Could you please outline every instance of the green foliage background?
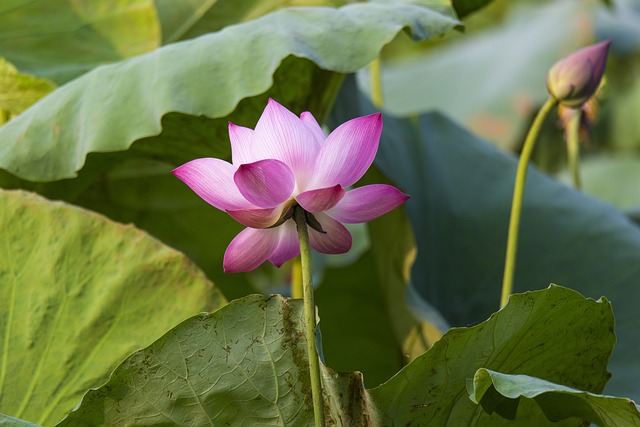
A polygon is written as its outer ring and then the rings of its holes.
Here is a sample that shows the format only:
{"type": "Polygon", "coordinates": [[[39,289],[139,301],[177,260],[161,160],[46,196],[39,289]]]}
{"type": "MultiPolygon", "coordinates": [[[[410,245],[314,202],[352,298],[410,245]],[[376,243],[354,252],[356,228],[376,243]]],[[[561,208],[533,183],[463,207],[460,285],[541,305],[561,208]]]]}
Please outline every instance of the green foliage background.
{"type": "MultiPolygon", "coordinates": [[[[633,185],[640,130],[631,112],[640,100],[637,77],[640,13],[629,0],[617,0],[608,8],[596,2],[510,2],[422,0],[357,2],[297,0],[98,1],[87,3],[14,0],[0,11],[0,187],[33,191],[57,203],[20,190],[0,192],[0,270],[1,412],[44,425],[56,425],[88,389],[102,386],[119,364],[106,386],[87,394],[67,425],[82,417],[107,426],[113,397],[127,412],[154,393],[181,393],[168,383],[168,369],[182,379],[193,378],[167,363],[185,364],[202,351],[217,351],[218,360],[228,362],[226,347],[206,348],[189,329],[239,310],[248,318],[239,326],[219,329],[245,338],[266,304],[276,304],[268,346],[283,338],[277,326],[286,299],[252,296],[225,306],[228,301],[254,293],[288,292],[289,267],[264,266],[249,274],[223,275],[222,254],[240,226],[201,200],[169,173],[175,166],[199,156],[230,157],[226,122],[253,127],[270,96],[297,113],[309,110],[330,129],[346,119],[371,112],[369,63],[380,57],[385,128],[375,166],[359,184],[388,181],[413,196],[405,206],[357,231],[360,249],[347,258],[317,257],[316,277],[329,418],[342,425],[385,425],[391,418],[442,425],[446,416],[473,425],[502,425],[514,393],[522,397],[517,422],[541,424],[560,402],[577,402],[571,415],[603,424],[621,418],[640,425],[636,406],[599,395],[608,377],[606,366],[614,343],[613,322],[608,301],[595,302],[557,287],[520,296],[486,323],[479,324],[497,310],[515,159],[503,150],[517,150],[531,115],[545,97],[544,73],[555,59],[597,38],[613,37],[608,77],[591,145],[585,146],[585,193],[577,192],[534,168],[527,186],[516,282],[517,291],[543,289],[554,281],[595,299],[605,294],[616,315],[616,343],[606,393],[638,399],[639,366],[636,359],[640,234],[634,221],[640,201],[633,185]],[[527,311],[526,301],[542,310],[530,319],[544,335],[493,333],[514,340],[504,345],[516,366],[492,361],[491,340],[480,332],[527,311]],[[535,354],[542,370],[525,364],[536,345],[569,332],[573,321],[580,340],[559,340],[566,354],[598,365],[552,361],[553,352],[535,354]],[[430,377],[444,369],[452,375],[436,376],[432,388],[417,387],[412,378],[430,377]],[[535,397],[531,390],[543,380],[576,389],[568,390],[551,383],[535,397]],[[447,395],[440,387],[451,387],[444,403],[430,401],[429,393],[447,395]],[[629,173],[602,173],[602,164],[618,172],[628,163],[629,173]],[[150,387],[131,372],[142,366],[150,387]],[[476,326],[454,330],[436,341],[450,326],[476,326]],[[505,390],[501,379],[521,385],[505,390]],[[592,198],[589,193],[614,203],[616,208],[592,198]],[[584,405],[600,414],[589,419],[584,405]],[[462,367],[447,365],[455,355],[462,367]],[[414,406],[400,406],[399,396],[414,406]]],[[[290,405],[268,393],[289,385],[279,374],[263,376],[260,365],[246,364],[247,378],[265,381],[238,398],[258,397],[252,412],[287,423],[303,422],[311,415],[309,404],[295,400],[304,395],[304,377],[288,369],[297,362],[282,360],[291,377],[290,405]]],[[[535,157],[542,171],[563,176],[562,136],[550,120],[535,157]]],[[[218,421],[235,419],[231,412],[220,412],[215,389],[210,402],[199,402],[207,418],[218,421]]],[[[291,322],[292,357],[306,358],[304,346],[297,347],[300,319],[291,322]]],[[[176,424],[198,426],[200,418],[186,410],[176,424]]],[[[177,406],[180,412],[203,395],[197,390],[177,406]]],[[[0,415],[0,422],[18,426],[19,421],[0,415]]],[[[578,425],[575,417],[560,425],[578,425]]],[[[209,372],[201,381],[216,381],[209,372]]]]}

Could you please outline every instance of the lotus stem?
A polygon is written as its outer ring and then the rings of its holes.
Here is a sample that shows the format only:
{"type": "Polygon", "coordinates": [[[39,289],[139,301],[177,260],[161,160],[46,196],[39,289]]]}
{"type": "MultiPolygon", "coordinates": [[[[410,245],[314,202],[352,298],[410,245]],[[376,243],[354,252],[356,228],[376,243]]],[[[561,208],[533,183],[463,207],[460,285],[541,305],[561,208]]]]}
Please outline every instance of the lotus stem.
{"type": "Polygon", "coordinates": [[[581,182],[579,160],[579,132],[582,115],[582,110],[578,108],[571,117],[567,126],[567,150],[569,167],[571,172],[573,184],[576,189],[581,189],[581,182]]]}
{"type": "Polygon", "coordinates": [[[550,97],[538,112],[530,129],[526,137],[520,157],[516,174],[508,234],[507,246],[502,289],[500,306],[503,307],[506,303],[513,290],[513,282],[515,270],[520,219],[521,215],[523,196],[526,179],[527,171],[533,149],[542,124],[545,118],[552,109],[556,106],[557,102],[554,98],[550,97]]]}
{"type": "Polygon", "coordinates": [[[301,263],[305,326],[305,333],[307,344],[310,374],[313,403],[315,427],[325,427],[324,414],[324,409],[321,382],[319,360],[317,352],[315,338],[316,317],[312,279],[311,256],[305,211],[297,205],[294,209],[294,219],[297,229],[301,252],[300,257],[301,263]]]}

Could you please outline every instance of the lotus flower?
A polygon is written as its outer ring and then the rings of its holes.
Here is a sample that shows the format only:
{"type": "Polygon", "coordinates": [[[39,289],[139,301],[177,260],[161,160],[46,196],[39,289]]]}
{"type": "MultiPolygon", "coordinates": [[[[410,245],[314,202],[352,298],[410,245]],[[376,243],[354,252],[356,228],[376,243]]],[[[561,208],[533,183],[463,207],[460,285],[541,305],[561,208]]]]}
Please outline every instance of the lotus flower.
{"type": "Polygon", "coordinates": [[[605,69],[609,46],[611,42],[607,40],[591,46],[581,49],[562,59],[552,66],[547,75],[547,87],[550,94],[563,105],[573,108],[578,108],[594,95],[599,85],[605,69]]]}
{"type": "Polygon", "coordinates": [[[173,173],[209,204],[225,212],[247,227],[234,238],[225,252],[223,264],[225,272],[242,272],[251,271],[268,260],[277,267],[300,253],[295,223],[292,218],[294,206],[304,209],[309,231],[310,246],[317,251],[326,254],[346,253],[351,247],[352,236],[342,223],[360,223],[372,220],[403,204],[409,197],[392,186],[377,184],[348,189],[361,178],[371,165],[377,152],[382,126],[380,113],[350,120],[338,127],[327,138],[312,114],[305,112],[298,117],[274,100],[270,99],[254,130],[229,123],[229,134],[232,152],[232,163],[214,158],[195,159],[175,169],[173,173]]]}

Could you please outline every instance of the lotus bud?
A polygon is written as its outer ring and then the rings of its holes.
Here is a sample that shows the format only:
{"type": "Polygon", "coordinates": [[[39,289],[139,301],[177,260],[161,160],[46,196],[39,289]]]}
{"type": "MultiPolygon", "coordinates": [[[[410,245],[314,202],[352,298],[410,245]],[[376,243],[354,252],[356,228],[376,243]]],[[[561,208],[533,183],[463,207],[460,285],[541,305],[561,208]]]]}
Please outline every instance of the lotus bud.
{"type": "Polygon", "coordinates": [[[562,105],[573,108],[578,108],[591,98],[598,88],[604,72],[610,40],[606,40],[597,44],[581,49],[562,59],[553,65],[547,74],[547,87],[550,94],[562,105]]]}

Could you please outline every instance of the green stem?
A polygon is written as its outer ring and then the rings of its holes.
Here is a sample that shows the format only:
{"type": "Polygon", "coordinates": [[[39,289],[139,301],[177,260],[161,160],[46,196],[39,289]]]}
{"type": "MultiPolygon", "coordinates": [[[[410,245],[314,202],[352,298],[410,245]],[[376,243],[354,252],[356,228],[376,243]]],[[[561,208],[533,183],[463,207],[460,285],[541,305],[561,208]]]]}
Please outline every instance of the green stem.
{"type": "Polygon", "coordinates": [[[569,166],[572,176],[574,186],[577,190],[581,188],[581,183],[579,163],[579,132],[582,115],[582,109],[577,109],[571,117],[567,126],[567,150],[569,166]]]}
{"type": "Polygon", "coordinates": [[[520,218],[521,214],[523,196],[528,166],[538,133],[545,118],[550,111],[556,106],[557,102],[554,98],[550,97],[539,111],[526,137],[517,168],[508,234],[507,247],[501,299],[501,307],[505,305],[512,292],[516,258],[520,218]]]}
{"type": "Polygon", "coordinates": [[[381,62],[379,56],[370,64],[370,74],[371,92],[372,102],[376,108],[382,108],[384,104],[382,92],[381,71],[381,62]]]}
{"type": "Polygon", "coordinates": [[[324,414],[324,409],[321,384],[319,360],[316,347],[315,336],[316,318],[312,279],[311,256],[307,226],[304,210],[297,205],[294,209],[294,219],[298,233],[301,253],[300,257],[301,259],[302,281],[304,302],[305,332],[307,344],[311,384],[314,411],[315,427],[325,427],[324,414]]]}

